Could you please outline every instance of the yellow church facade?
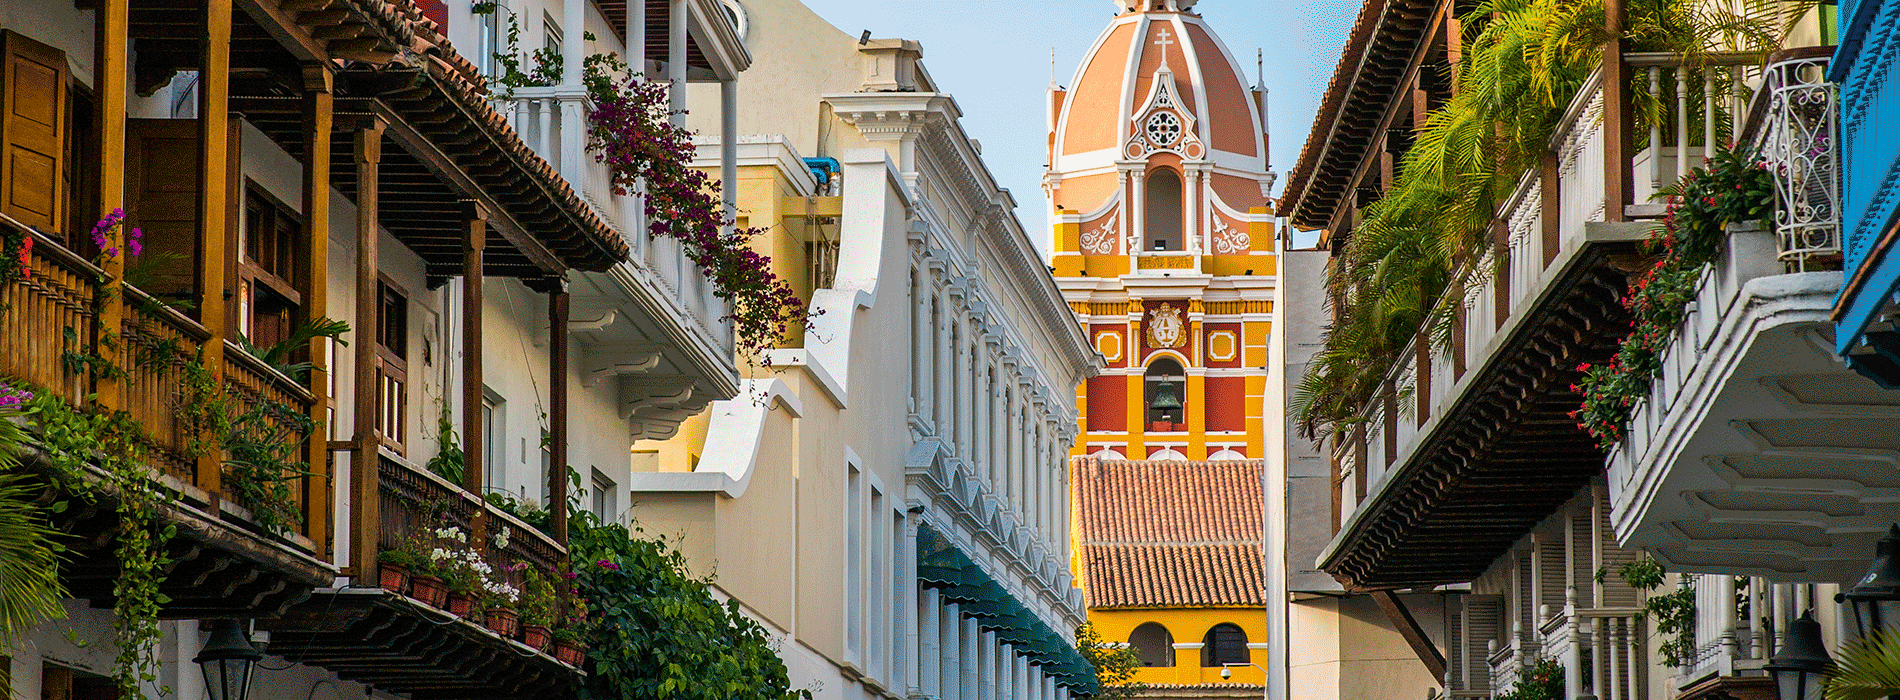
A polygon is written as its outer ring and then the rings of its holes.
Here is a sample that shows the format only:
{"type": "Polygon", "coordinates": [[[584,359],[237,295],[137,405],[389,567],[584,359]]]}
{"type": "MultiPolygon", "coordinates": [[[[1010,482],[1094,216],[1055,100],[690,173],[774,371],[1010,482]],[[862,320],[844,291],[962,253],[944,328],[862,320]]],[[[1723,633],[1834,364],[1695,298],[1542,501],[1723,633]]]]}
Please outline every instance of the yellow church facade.
{"type": "Polygon", "coordinates": [[[1257,459],[1265,457],[1268,411],[1265,403],[1277,265],[1264,114],[1265,93],[1247,85],[1245,72],[1195,9],[1195,0],[1125,0],[1121,12],[1099,36],[1068,87],[1050,86],[1049,167],[1043,182],[1053,233],[1049,263],[1072,310],[1106,363],[1105,371],[1078,389],[1082,436],[1071,454],[1133,459],[1257,459]]]}

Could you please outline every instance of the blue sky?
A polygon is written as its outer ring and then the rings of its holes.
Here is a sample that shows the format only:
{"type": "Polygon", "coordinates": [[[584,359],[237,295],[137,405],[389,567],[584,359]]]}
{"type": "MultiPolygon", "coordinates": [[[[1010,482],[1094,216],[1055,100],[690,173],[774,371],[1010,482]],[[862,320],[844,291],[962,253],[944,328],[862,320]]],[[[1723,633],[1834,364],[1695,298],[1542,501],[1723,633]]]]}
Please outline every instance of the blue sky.
{"type": "MultiPolygon", "coordinates": [[[[1067,86],[1089,46],[1116,13],[1113,0],[804,0],[806,4],[847,34],[870,30],[874,38],[902,38],[922,41],[926,66],[941,89],[954,94],[964,112],[964,128],[983,145],[985,160],[1002,185],[1017,199],[1019,216],[1031,231],[1039,230],[1045,212],[1039,185],[1045,156],[1045,93],[1050,77],[1050,51],[1054,48],[1057,82],[1067,86]]],[[[1264,50],[1265,83],[1270,92],[1271,155],[1274,169],[1284,176],[1298,154],[1361,1],[1357,0],[1201,0],[1196,7],[1252,76],[1256,49],[1264,50]]]]}

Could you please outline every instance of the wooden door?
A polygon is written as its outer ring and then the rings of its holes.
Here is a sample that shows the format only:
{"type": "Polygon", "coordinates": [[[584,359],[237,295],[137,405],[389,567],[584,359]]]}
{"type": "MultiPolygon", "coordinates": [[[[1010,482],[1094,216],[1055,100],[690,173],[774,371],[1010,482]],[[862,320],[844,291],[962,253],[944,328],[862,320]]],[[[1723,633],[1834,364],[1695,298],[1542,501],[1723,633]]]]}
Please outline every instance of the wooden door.
{"type": "Polygon", "coordinates": [[[201,238],[199,230],[200,158],[201,150],[198,120],[179,119],[129,119],[127,139],[127,226],[142,228],[144,245],[141,259],[127,261],[137,274],[128,273],[128,282],[161,299],[194,303],[199,299],[201,238]]]}
{"type": "Polygon", "coordinates": [[[0,79],[0,144],[4,144],[0,159],[0,213],[50,235],[58,236],[64,217],[67,124],[66,110],[67,66],[64,52],[8,30],[0,33],[0,44],[5,56],[5,69],[0,79]]]}

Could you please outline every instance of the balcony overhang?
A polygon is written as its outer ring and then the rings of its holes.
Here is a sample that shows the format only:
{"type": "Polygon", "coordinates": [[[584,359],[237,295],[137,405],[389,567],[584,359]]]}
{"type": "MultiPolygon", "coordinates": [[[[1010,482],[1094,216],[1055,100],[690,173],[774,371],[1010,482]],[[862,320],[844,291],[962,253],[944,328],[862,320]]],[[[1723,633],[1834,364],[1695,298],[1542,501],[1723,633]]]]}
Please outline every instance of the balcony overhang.
{"type": "MultiPolygon", "coordinates": [[[[695,82],[731,80],[751,66],[752,58],[738,29],[720,0],[686,0],[688,16],[688,79],[695,82]]],[[[644,7],[645,43],[642,53],[649,62],[660,66],[668,61],[670,16],[669,0],[597,0],[594,4],[612,31],[624,44],[629,6],[644,7]]]]}
{"type": "Polygon", "coordinates": [[[344,678],[416,700],[459,700],[467,698],[526,700],[553,700],[572,698],[584,673],[541,652],[396,593],[374,588],[330,588],[320,590],[276,619],[260,620],[258,625],[272,634],[266,652],[293,662],[325,668],[344,678]]]}
{"type": "Polygon", "coordinates": [[[1610,456],[1611,518],[1619,541],[1647,550],[1673,570],[1762,576],[1781,581],[1843,581],[1863,573],[1876,541],[1900,515],[1900,396],[1845,367],[1834,351],[1830,313],[1843,278],[1840,272],[1773,274],[1745,279],[1720,266],[1705,278],[1696,306],[1677,333],[1665,358],[1665,374],[1635,414],[1628,439],[1610,456]]]}
{"type": "Polygon", "coordinates": [[[1418,429],[1422,437],[1400,452],[1318,560],[1318,565],[1353,590],[1397,589],[1467,582],[1477,577],[1520,538],[1571,498],[1603,469],[1603,453],[1568,414],[1580,405],[1577,365],[1609,358],[1630,326],[1619,300],[1636,261],[1636,243],[1646,235],[1648,224],[1585,223],[1582,241],[1553,260],[1534,302],[1505,321],[1480,360],[1455,383],[1441,409],[1418,429]]]}
{"type": "MultiPolygon", "coordinates": [[[[169,476],[158,476],[162,488],[178,493],[178,497],[160,504],[158,521],[176,530],[164,549],[167,560],[158,592],[169,599],[158,611],[163,619],[258,618],[273,616],[310,596],[313,589],[333,582],[338,570],[309,553],[315,545],[300,537],[277,538],[258,531],[241,508],[169,476]]],[[[103,472],[92,472],[105,491],[93,499],[72,498],[47,482],[44,500],[65,499],[71,506],[51,517],[51,526],[71,536],[61,540],[67,551],[60,578],[73,597],[89,601],[94,607],[112,607],[115,587],[123,572],[116,545],[119,523],[117,490],[103,472]]],[[[40,455],[26,454],[25,469],[37,470],[40,455]]]]}

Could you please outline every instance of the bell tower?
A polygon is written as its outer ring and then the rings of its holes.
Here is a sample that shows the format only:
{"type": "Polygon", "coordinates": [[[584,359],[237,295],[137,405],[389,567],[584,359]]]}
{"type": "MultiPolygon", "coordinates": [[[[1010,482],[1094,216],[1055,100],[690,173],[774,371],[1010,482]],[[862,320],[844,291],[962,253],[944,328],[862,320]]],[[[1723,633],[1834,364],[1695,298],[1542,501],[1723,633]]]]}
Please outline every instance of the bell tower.
{"type": "Polygon", "coordinates": [[[1083,418],[1076,453],[1133,459],[1235,459],[1264,457],[1266,381],[1276,267],[1263,93],[1247,84],[1245,72],[1195,9],[1196,0],[1114,0],[1120,13],[1096,40],[1068,86],[1051,85],[1048,166],[1043,182],[1054,237],[1050,262],[1066,299],[1107,363],[1106,371],[1079,389],[1083,418]]]}

